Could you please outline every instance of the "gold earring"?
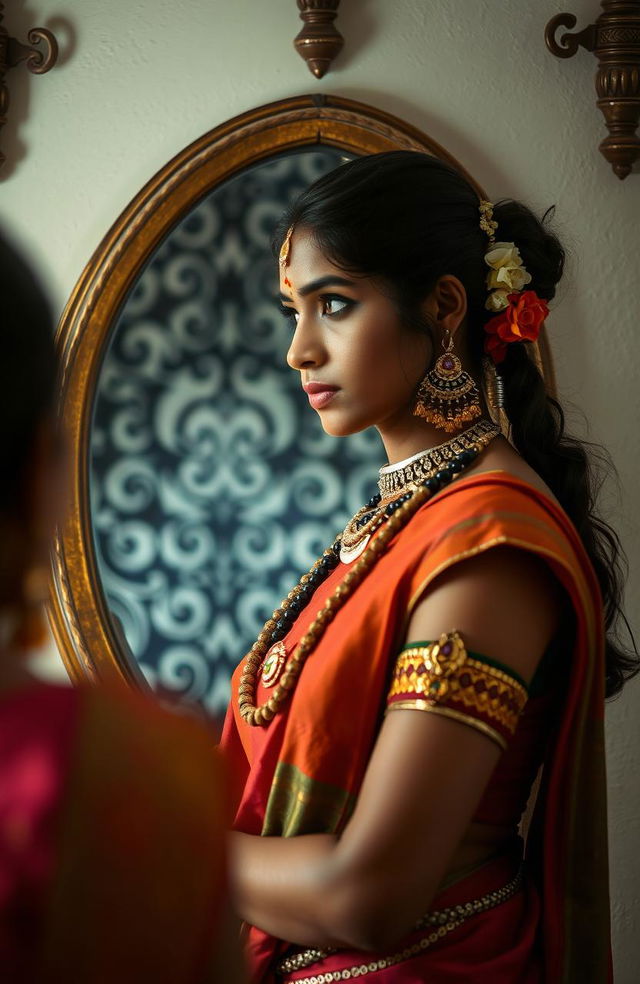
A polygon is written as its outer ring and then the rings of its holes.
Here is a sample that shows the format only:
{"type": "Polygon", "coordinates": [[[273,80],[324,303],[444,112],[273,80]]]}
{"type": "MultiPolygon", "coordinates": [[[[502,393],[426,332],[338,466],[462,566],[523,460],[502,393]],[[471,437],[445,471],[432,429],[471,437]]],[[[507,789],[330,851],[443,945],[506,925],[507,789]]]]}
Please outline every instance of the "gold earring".
{"type": "Polygon", "coordinates": [[[417,393],[413,414],[423,419],[448,433],[453,432],[481,415],[480,396],[478,388],[474,380],[462,367],[460,360],[453,352],[453,339],[448,331],[442,342],[444,352],[438,358],[433,368],[429,370],[421,382],[417,393]]]}

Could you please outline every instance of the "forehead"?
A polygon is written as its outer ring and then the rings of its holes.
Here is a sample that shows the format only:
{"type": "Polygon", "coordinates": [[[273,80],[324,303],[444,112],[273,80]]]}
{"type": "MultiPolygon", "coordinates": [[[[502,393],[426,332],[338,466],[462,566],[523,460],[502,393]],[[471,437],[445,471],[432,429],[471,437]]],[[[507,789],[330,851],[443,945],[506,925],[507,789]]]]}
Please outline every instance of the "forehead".
{"type": "Polygon", "coordinates": [[[294,231],[291,237],[287,268],[295,269],[298,279],[306,273],[315,275],[338,272],[344,275],[344,270],[329,260],[317,245],[311,232],[307,229],[303,228],[294,231]]]}

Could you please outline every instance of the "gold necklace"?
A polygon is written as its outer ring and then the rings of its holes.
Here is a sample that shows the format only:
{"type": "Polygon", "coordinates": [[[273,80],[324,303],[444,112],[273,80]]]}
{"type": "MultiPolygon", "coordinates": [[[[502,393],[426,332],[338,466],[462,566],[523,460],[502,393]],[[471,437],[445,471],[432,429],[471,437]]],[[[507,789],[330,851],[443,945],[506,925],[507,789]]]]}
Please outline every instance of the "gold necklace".
{"type": "Polygon", "coordinates": [[[482,420],[458,435],[431,449],[427,449],[397,463],[385,466],[379,470],[379,495],[373,498],[355,514],[344,529],[341,540],[340,558],[343,563],[350,563],[362,553],[374,532],[388,517],[387,508],[389,504],[401,498],[424,482],[438,474],[444,467],[478,445],[484,446],[500,432],[499,427],[490,421],[482,420]]]}
{"type": "Polygon", "coordinates": [[[454,437],[433,448],[422,451],[398,463],[387,465],[380,469],[378,485],[380,494],[383,498],[402,493],[406,486],[424,481],[430,472],[439,470],[465,451],[469,450],[480,440],[490,435],[490,440],[500,432],[498,426],[489,420],[481,420],[454,437]]]}
{"type": "Polygon", "coordinates": [[[493,431],[485,430],[484,436],[445,465],[440,471],[386,504],[387,525],[366,548],[361,556],[328,597],[291,655],[269,698],[259,706],[255,704],[259,670],[269,650],[286,635],[300,613],[310,601],[309,596],[336,567],[341,544],[340,535],[300,580],[265,624],[258,638],[247,655],[240,678],[238,692],[238,708],[243,720],[250,726],[263,726],[269,723],[288,699],[295,686],[305,662],[321,640],[329,624],[376,564],[390,542],[430,498],[473,462],[492,439],[500,432],[494,424],[493,431]]]}

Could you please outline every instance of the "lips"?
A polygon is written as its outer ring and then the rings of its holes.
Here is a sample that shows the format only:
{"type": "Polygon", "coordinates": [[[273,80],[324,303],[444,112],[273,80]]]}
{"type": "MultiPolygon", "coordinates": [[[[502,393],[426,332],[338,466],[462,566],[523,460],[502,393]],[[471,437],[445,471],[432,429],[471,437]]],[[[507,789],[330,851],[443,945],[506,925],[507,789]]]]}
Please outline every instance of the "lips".
{"type": "Polygon", "coordinates": [[[314,381],[304,384],[303,387],[308,396],[310,405],[317,410],[326,406],[333,398],[339,389],[339,387],[314,381]]]}
{"type": "Polygon", "coordinates": [[[325,392],[334,392],[338,390],[338,387],[332,385],[319,382],[312,382],[314,381],[303,384],[303,389],[308,395],[313,394],[317,394],[325,392]]]}

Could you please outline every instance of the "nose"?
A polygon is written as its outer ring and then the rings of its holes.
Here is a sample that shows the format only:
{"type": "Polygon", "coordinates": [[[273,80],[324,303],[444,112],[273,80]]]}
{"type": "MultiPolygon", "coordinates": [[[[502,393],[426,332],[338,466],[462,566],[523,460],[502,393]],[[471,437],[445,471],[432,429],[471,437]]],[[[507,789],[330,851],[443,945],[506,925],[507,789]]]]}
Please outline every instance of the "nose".
{"type": "Polygon", "coordinates": [[[294,369],[299,370],[319,366],[325,358],[321,343],[316,332],[312,330],[309,320],[300,315],[286,358],[288,365],[294,369]]]}

